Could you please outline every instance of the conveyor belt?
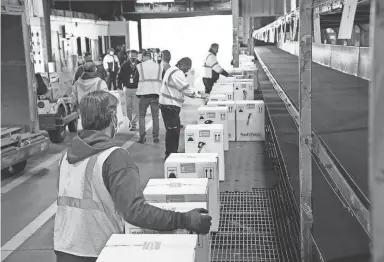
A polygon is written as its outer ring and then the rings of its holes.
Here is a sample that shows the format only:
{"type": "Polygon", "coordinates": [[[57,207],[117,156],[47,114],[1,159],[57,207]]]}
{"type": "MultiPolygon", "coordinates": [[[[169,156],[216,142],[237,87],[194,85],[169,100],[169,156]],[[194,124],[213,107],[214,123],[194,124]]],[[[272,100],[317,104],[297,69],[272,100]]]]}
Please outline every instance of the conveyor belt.
{"type": "MultiPolygon", "coordinates": [[[[369,238],[355,218],[348,211],[338,197],[333,191],[326,178],[314,161],[313,163],[313,192],[314,234],[315,239],[326,260],[331,261],[369,261],[369,238]]],[[[295,196],[297,203],[299,199],[299,154],[298,131],[296,125],[287,110],[285,105],[271,84],[261,85],[265,101],[279,143],[279,145],[295,196]]],[[[295,79],[298,75],[297,57],[292,56],[274,47],[255,48],[259,55],[265,58],[264,63],[268,64],[269,68],[273,75],[295,103],[298,103],[298,92],[297,88],[298,84],[295,79]],[[277,61],[281,58],[280,62],[277,61]]],[[[336,96],[342,92],[335,87],[332,91],[329,78],[325,81],[325,87],[328,86],[328,93],[324,87],[319,91],[320,86],[313,84],[314,93],[313,97],[317,109],[312,113],[315,120],[314,127],[319,127],[325,130],[326,125],[323,123],[333,123],[328,119],[316,125],[316,120],[320,119],[319,109],[328,113],[328,116],[334,116],[329,112],[329,108],[338,108],[339,112],[334,114],[336,116],[342,112],[346,116],[349,111],[340,105],[333,105],[321,108],[318,101],[322,91],[329,94],[330,93],[336,96]]],[[[313,71],[318,73],[318,65],[313,65],[313,71]]],[[[332,118],[338,126],[343,125],[332,118]]],[[[334,74],[342,74],[337,72],[331,72],[334,74]]],[[[329,71],[326,67],[324,71],[329,71]]],[[[344,151],[339,149],[337,152],[344,151]]],[[[329,139],[325,142],[329,143],[329,139]]]]}
{"type": "MultiPolygon", "coordinates": [[[[342,73],[338,71],[313,63],[312,66],[312,126],[324,141],[344,168],[346,169],[353,181],[365,196],[367,199],[368,193],[368,127],[368,95],[369,81],[360,78],[342,73]]],[[[298,108],[299,100],[299,72],[298,57],[281,50],[274,46],[256,47],[256,51],[275,78],[298,108]]]]}

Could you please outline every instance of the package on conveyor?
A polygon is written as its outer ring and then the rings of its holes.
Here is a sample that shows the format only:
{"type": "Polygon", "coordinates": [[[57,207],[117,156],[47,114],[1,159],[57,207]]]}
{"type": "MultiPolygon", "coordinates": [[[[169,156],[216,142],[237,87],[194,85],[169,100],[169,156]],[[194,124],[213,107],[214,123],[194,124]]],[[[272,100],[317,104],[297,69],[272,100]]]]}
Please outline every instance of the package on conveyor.
{"type": "Polygon", "coordinates": [[[223,124],[223,128],[224,136],[223,138],[224,142],[224,150],[227,151],[229,150],[228,128],[228,118],[227,114],[228,108],[224,107],[211,107],[203,106],[198,108],[198,114],[197,118],[198,124],[223,124]]]}
{"type": "MultiPolygon", "coordinates": [[[[150,203],[151,205],[167,210],[171,210],[177,212],[188,212],[194,209],[198,208],[202,208],[207,209],[207,204],[203,202],[185,202],[183,203],[150,203]]],[[[196,250],[196,261],[201,262],[210,262],[209,234],[204,235],[198,235],[196,250]]],[[[171,232],[163,232],[165,231],[160,232],[153,230],[144,229],[138,228],[127,223],[125,228],[126,234],[192,234],[194,233],[184,229],[175,230],[171,232]]]]}
{"type": "Polygon", "coordinates": [[[227,129],[228,137],[228,141],[236,141],[236,102],[234,101],[208,101],[206,106],[219,107],[226,107],[227,109],[228,128],[227,129]]]}
{"type": "Polygon", "coordinates": [[[234,82],[234,100],[254,100],[254,82],[252,81],[238,81],[234,82]]]}
{"type": "Polygon", "coordinates": [[[185,133],[184,137],[185,143],[185,153],[218,153],[219,159],[219,181],[225,181],[225,170],[224,147],[224,129],[223,124],[199,124],[197,125],[187,125],[185,129],[185,133]]]}
{"type": "Polygon", "coordinates": [[[158,261],[165,262],[199,262],[196,255],[196,248],[198,245],[198,236],[194,234],[179,234],[175,235],[159,234],[113,234],[108,241],[98,257],[97,262],[148,262],[158,261]]]}
{"type": "Polygon", "coordinates": [[[218,162],[218,153],[172,153],[167,159],[164,164],[165,178],[208,178],[209,204],[209,213],[212,217],[212,222],[211,231],[217,232],[218,231],[220,216],[219,209],[220,211],[219,185],[218,162]]]}
{"type": "Polygon", "coordinates": [[[233,75],[243,75],[243,70],[241,68],[237,68],[230,67],[229,69],[228,67],[226,71],[230,74],[233,75]]]}
{"type": "Polygon", "coordinates": [[[215,84],[212,89],[211,94],[211,95],[218,94],[223,94],[227,96],[227,100],[229,101],[233,101],[234,99],[234,84],[232,83],[228,84],[228,83],[224,84],[215,84]]]}
{"type": "Polygon", "coordinates": [[[210,94],[209,97],[209,101],[226,101],[228,100],[228,96],[223,94],[210,94]]]}
{"type": "Polygon", "coordinates": [[[265,141],[265,115],[264,102],[260,100],[255,101],[236,101],[236,141],[265,141]]]}
{"type": "Polygon", "coordinates": [[[209,199],[208,178],[177,178],[175,179],[150,179],[147,184],[144,190],[144,196],[147,202],[155,202],[159,203],[172,202],[207,202],[208,208],[210,204],[209,199]]]}

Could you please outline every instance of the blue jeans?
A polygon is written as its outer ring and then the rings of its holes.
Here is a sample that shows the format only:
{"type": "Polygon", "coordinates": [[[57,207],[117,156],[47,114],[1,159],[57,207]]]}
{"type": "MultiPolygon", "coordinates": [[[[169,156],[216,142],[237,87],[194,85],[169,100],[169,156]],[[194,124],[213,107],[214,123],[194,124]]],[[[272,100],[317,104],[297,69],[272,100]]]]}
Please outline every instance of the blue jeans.
{"type": "Polygon", "coordinates": [[[159,136],[159,97],[154,95],[141,95],[139,99],[139,130],[140,136],[145,136],[146,134],[145,129],[146,131],[145,121],[146,113],[149,106],[151,107],[151,111],[153,124],[153,138],[158,138],[159,136]]]}

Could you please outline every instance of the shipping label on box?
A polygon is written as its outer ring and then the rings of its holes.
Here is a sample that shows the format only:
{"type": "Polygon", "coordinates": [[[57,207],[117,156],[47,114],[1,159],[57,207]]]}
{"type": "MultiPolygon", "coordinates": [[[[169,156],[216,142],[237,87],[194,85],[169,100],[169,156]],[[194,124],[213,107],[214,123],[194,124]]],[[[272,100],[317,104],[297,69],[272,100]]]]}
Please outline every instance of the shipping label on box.
{"type": "Polygon", "coordinates": [[[208,202],[208,179],[204,178],[180,178],[178,179],[150,179],[147,184],[146,188],[144,190],[144,195],[147,202],[158,202],[162,203],[167,202],[208,202]]]}
{"type": "Polygon", "coordinates": [[[224,128],[223,124],[212,124],[208,125],[187,125],[185,129],[185,134],[187,134],[185,137],[185,153],[218,153],[219,157],[219,180],[223,182],[225,175],[224,152],[224,139],[223,141],[224,133],[224,128]],[[188,141],[191,136],[189,135],[194,133],[195,141],[188,141]]]}
{"type": "Polygon", "coordinates": [[[210,94],[209,99],[209,101],[227,101],[228,99],[228,97],[226,95],[222,94],[210,94]]]}
{"type": "Polygon", "coordinates": [[[212,225],[211,230],[215,232],[218,231],[220,216],[220,200],[218,164],[218,153],[172,153],[167,159],[164,164],[165,174],[165,178],[208,178],[208,190],[209,194],[208,199],[209,213],[212,217],[212,225]],[[194,165],[194,168],[186,169],[183,167],[193,165],[194,165]]]}
{"type": "Polygon", "coordinates": [[[199,262],[196,255],[196,251],[198,240],[198,236],[194,234],[180,234],[176,235],[160,234],[143,234],[139,235],[131,234],[113,234],[108,241],[98,257],[96,262],[123,262],[130,261],[153,262],[154,256],[157,261],[176,261],[199,262]]]}
{"type": "Polygon", "coordinates": [[[237,101],[236,121],[236,125],[237,133],[236,135],[237,141],[265,141],[265,122],[264,101],[237,101]]]}
{"type": "Polygon", "coordinates": [[[253,82],[235,82],[234,87],[234,99],[235,101],[244,100],[254,100],[254,86],[253,82]]]}
{"type": "Polygon", "coordinates": [[[228,109],[227,114],[228,123],[227,125],[228,141],[236,141],[236,105],[235,101],[208,101],[207,106],[210,107],[225,107],[228,109]]]}
{"type": "Polygon", "coordinates": [[[224,130],[224,149],[225,151],[229,150],[229,146],[228,125],[228,120],[227,113],[228,109],[225,107],[211,107],[206,106],[202,107],[198,107],[198,124],[223,124],[224,130]]]}

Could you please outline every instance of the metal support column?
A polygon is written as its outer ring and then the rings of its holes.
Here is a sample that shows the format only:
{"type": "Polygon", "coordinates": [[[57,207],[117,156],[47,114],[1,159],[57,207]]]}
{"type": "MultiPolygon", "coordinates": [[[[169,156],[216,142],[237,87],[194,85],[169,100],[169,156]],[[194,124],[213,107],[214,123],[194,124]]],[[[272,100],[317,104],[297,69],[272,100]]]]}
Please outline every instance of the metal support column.
{"type": "Polygon", "coordinates": [[[309,262],[313,261],[312,248],[313,243],[311,238],[313,222],[312,205],[312,163],[311,148],[312,144],[311,127],[311,85],[312,45],[312,29],[313,17],[312,0],[300,0],[299,35],[299,49],[300,84],[299,95],[300,99],[299,106],[300,121],[299,126],[299,155],[300,177],[300,210],[301,262],[309,262]]]}
{"type": "Polygon", "coordinates": [[[139,19],[138,22],[138,37],[139,45],[139,49],[142,50],[142,30],[141,19],[139,19]]]}
{"type": "Polygon", "coordinates": [[[233,67],[238,68],[239,66],[239,35],[238,37],[239,31],[239,0],[232,0],[232,8],[233,28],[233,46],[232,50],[233,56],[233,67]]]}
{"type": "Polygon", "coordinates": [[[369,177],[371,209],[372,220],[371,224],[372,240],[372,262],[379,262],[384,261],[384,160],[384,106],[383,102],[384,96],[384,50],[383,46],[384,36],[384,30],[383,26],[384,20],[384,0],[371,0],[370,29],[371,56],[373,74],[371,78],[371,84],[369,90],[370,96],[369,119],[369,177]]]}

